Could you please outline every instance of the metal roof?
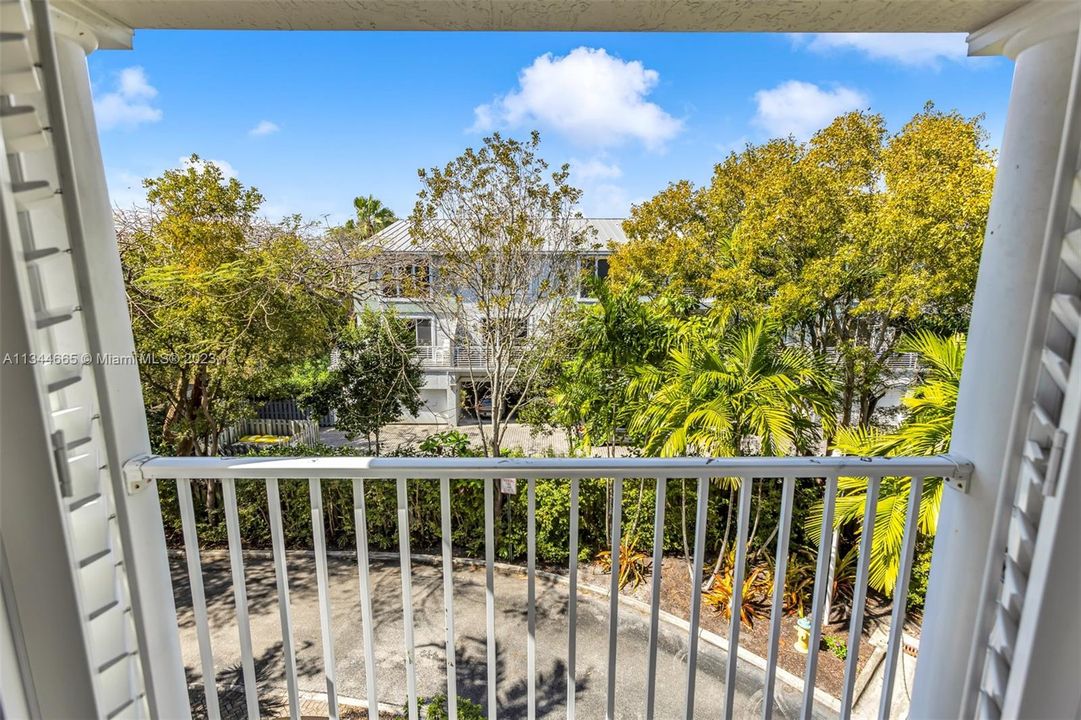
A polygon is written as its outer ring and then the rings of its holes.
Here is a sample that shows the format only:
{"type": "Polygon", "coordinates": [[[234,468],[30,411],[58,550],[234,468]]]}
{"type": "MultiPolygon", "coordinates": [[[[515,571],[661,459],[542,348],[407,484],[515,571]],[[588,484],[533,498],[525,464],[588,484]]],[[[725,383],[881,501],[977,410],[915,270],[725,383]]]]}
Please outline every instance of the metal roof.
{"type": "MultiPolygon", "coordinates": [[[[414,253],[427,251],[431,248],[421,239],[415,242],[410,232],[409,221],[403,219],[395,222],[375,235],[372,241],[386,252],[403,252],[414,253]]],[[[590,241],[589,246],[595,245],[599,247],[584,247],[583,252],[598,251],[608,248],[612,244],[621,244],[628,241],[622,227],[623,218],[583,218],[576,222],[583,226],[592,227],[596,233],[595,240],[590,241]]],[[[437,222],[450,222],[445,220],[437,222]]]]}

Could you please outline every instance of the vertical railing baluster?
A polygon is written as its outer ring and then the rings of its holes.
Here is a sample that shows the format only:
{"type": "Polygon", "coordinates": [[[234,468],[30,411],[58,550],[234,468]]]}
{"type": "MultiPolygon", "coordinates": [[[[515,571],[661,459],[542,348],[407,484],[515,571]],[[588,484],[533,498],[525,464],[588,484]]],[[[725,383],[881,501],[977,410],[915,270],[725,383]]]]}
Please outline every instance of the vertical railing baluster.
{"type": "Polygon", "coordinates": [[[576,647],[577,625],[577,584],[579,537],[579,488],[580,482],[578,478],[571,478],[570,483],[570,515],[568,569],[568,645],[567,668],[567,720],[574,720],[576,712],[576,647]]]}
{"type": "Polygon", "coordinates": [[[851,717],[859,653],[859,649],[868,588],[868,579],[871,551],[881,478],[877,477],[869,477],[863,519],[854,594],[850,615],[850,625],[841,702],[841,719],[846,720],[851,717]]]}
{"type": "Polygon", "coordinates": [[[244,568],[235,487],[235,479],[227,478],[222,481],[232,579],[239,637],[242,669],[247,712],[250,720],[259,720],[259,709],[247,599],[244,568]]]}
{"type": "Polygon", "coordinates": [[[763,701],[762,720],[770,720],[773,716],[774,690],[779,653],[779,645],[784,609],[785,583],[792,521],[795,481],[795,477],[786,477],[783,481],[775,566],[768,649],[763,701]]]}
{"type": "Polygon", "coordinates": [[[197,530],[191,490],[191,479],[181,478],[177,480],[177,491],[181,517],[187,567],[198,641],[207,715],[210,720],[221,720],[212,647],[211,643],[197,530]]]}
{"type": "Polygon", "coordinates": [[[452,541],[452,530],[450,508],[450,479],[446,477],[440,479],[440,500],[444,606],[446,647],[445,647],[447,683],[447,709],[449,720],[457,720],[456,652],[454,622],[453,568],[452,541]]]}
{"type": "Polygon", "coordinates": [[[813,714],[815,683],[822,626],[824,621],[824,608],[832,550],[833,524],[838,482],[836,475],[826,479],[822,515],[822,526],[818,553],[808,655],[805,668],[804,687],[800,717],[804,720],[810,720],[813,714]]]}
{"type": "Polygon", "coordinates": [[[911,572],[914,560],[914,551],[918,533],[919,515],[924,478],[920,476],[911,477],[909,504],[907,510],[901,549],[899,573],[893,594],[890,630],[884,664],[882,693],[880,699],[879,720],[889,720],[892,702],[894,684],[899,660],[902,652],[903,636],[903,629],[906,613],[906,605],[911,572]]]}
{"type": "Polygon", "coordinates": [[[408,512],[407,479],[401,476],[397,481],[397,504],[401,576],[405,649],[408,715],[410,720],[419,720],[416,680],[414,630],[412,600],[410,532],[408,512]]]}
{"type": "Polygon", "coordinates": [[[486,583],[486,640],[487,662],[487,711],[489,720],[496,720],[498,714],[497,675],[497,657],[495,619],[494,570],[495,545],[494,534],[494,481],[486,479],[481,481],[484,487],[484,496],[485,508],[484,515],[486,583]]]}
{"type": "Polygon", "coordinates": [[[536,690],[536,594],[535,588],[536,542],[535,513],[536,509],[535,488],[535,479],[530,477],[527,481],[527,642],[527,720],[535,720],[537,699],[536,690]]]}
{"type": "Polygon", "coordinates": [[[266,481],[266,487],[276,582],[283,647],[283,653],[290,717],[294,720],[300,720],[300,710],[293,628],[291,614],[289,585],[278,479],[269,477],[266,481]]]}
{"type": "Polygon", "coordinates": [[[665,506],[667,477],[658,477],[656,481],[653,550],[651,577],[650,627],[648,640],[646,704],[645,713],[647,720],[652,720],[654,716],[656,689],[657,643],[658,639],[663,555],[665,506]]]}
{"type": "Polygon", "coordinates": [[[615,719],[616,670],[618,627],[619,582],[621,555],[622,495],[623,487],[621,478],[614,478],[612,484],[611,547],[609,614],[607,680],[606,720],[615,719]]]}
{"type": "Polygon", "coordinates": [[[331,720],[337,720],[339,714],[337,699],[336,666],[333,636],[331,625],[331,603],[329,591],[329,576],[326,549],[323,508],[320,478],[309,479],[309,487],[313,540],[316,565],[324,671],[327,694],[328,712],[331,720]]]}
{"type": "Polygon", "coordinates": [[[688,658],[686,691],[684,716],[686,720],[694,720],[694,709],[697,666],[697,652],[699,636],[702,584],[701,577],[703,572],[709,488],[709,478],[703,477],[698,480],[694,554],[691,588],[691,602],[689,622],[688,658]]]}
{"type": "Polygon", "coordinates": [[[359,585],[362,621],[363,626],[362,631],[366,671],[366,682],[368,709],[377,714],[378,698],[376,680],[376,671],[374,625],[371,600],[370,567],[364,479],[353,479],[354,514],[357,548],[359,585]]]}
{"type": "Polygon", "coordinates": [[[753,477],[742,477],[740,481],[740,486],[738,502],[736,551],[731,598],[726,674],[724,718],[732,720],[734,712],[738,659],[739,637],[741,626],[742,592],[746,569],[747,539],[749,528],[749,519],[753,485],[753,477]]]}

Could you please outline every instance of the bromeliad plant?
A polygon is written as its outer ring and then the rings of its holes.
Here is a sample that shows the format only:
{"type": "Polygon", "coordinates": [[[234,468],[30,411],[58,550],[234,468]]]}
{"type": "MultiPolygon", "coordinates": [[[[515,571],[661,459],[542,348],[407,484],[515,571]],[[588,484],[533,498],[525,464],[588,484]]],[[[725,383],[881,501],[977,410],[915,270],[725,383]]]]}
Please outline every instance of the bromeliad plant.
{"type": "MultiPolygon", "coordinates": [[[[740,607],[740,623],[748,627],[753,627],[755,621],[769,617],[774,583],[772,569],[768,563],[762,563],[746,569],[742,585],[740,607]]],[[[732,609],[732,601],[735,585],[732,571],[735,561],[734,552],[728,558],[726,565],[715,578],[711,586],[702,596],[703,602],[720,613],[727,619],[731,617],[732,609]]]]}
{"type": "MultiPolygon", "coordinates": [[[[652,561],[650,555],[637,549],[633,545],[622,544],[620,549],[618,586],[621,591],[629,585],[632,591],[644,582],[652,561]]],[[[612,567],[611,550],[602,550],[597,554],[596,559],[603,572],[611,573],[612,567]]]]}

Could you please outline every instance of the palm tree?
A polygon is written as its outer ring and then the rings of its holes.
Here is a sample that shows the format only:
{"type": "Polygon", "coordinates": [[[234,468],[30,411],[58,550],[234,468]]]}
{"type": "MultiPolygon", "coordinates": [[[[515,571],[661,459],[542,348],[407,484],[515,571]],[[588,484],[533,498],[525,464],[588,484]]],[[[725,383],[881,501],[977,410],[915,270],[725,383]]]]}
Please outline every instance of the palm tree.
{"type": "MultiPolygon", "coordinates": [[[[732,324],[726,312],[688,324],[661,367],[646,367],[632,385],[632,393],[638,399],[630,429],[645,438],[644,453],[669,457],[688,454],[735,456],[750,454],[778,455],[809,450],[819,439],[819,427],[828,432],[834,428],[834,387],[827,365],[805,348],[784,346],[778,326],[763,322],[740,326],[732,324]]],[[[733,479],[723,480],[728,490],[728,510],[719,553],[706,587],[711,587],[727,554],[735,491],[740,481],[733,479]]],[[[690,571],[685,502],[681,505],[684,551],[690,571]]]]}
{"type": "Polygon", "coordinates": [[[391,224],[398,219],[393,211],[372,195],[365,197],[355,197],[353,202],[357,219],[348,219],[344,226],[346,230],[358,232],[361,238],[370,237],[391,224]]]}
{"type": "Polygon", "coordinates": [[[618,429],[625,426],[628,407],[626,396],[628,384],[639,368],[663,349],[665,330],[662,317],[640,298],[640,283],[633,281],[615,292],[604,280],[591,279],[588,284],[594,302],[582,308],[576,334],[576,355],[566,366],[564,380],[553,399],[561,420],[566,424],[580,425],[586,447],[605,442],[612,456],[618,429]]]}
{"type": "MultiPolygon", "coordinates": [[[[836,448],[847,455],[874,456],[918,456],[944,454],[949,448],[966,341],[962,334],[944,338],[929,332],[921,332],[902,341],[897,348],[902,351],[919,353],[923,369],[921,381],[901,400],[909,415],[894,432],[885,432],[872,428],[843,428],[834,440],[836,448]]],[[[887,477],[881,483],[872,541],[869,582],[873,588],[886,593],[892,593],[899,571],[906,512],[910,496],[911,477],[887,477]]],[[[863,517],[866,499],[867,478],[839,478],[836,511],[837,527],[863,517]]],[[[928,478],[923,482],[919,514],[919,531],[928,535],[935,534],[944,484],[942,478],[928,478]]],[[[811,531],[817,534],[821,521],[821,506],[810,514],[811,531]]]]}
{"type": "MultiPolygon", "coordinates": [[[[629,408],[626,398],[629,383],[639,367],[661,353],[665,339],[665,329],[663,317],[640,297],[641,282],[634,280],[614,291],[604,279],[590,278],[586,283],[595,302],[580,308],[575,340],[576,355],[564,365],[561,380],[553,394],[554,416],[563,427],[573,427],[581,433],[580,438],[586,448],[605,443],[609,457],[615,457],[619,431],[627,425],[629,408]]],[[[637,506],[625,538],[624,549],[630,552],[638,542],[637,531],[643,506],[645,479],[639,481],[637,506]]],[[[605,522],[606,538],[610,530],[610,483],[606,483],[605,522]]]]}
{"type": "Polygon", "coordinates": [[[631,429],[643,435],[647,454],[669,457],[690,454],[737,456],[749,454],[775,455],[807,450],[815,444],[820,424],[833,429],[833,386],[827,367],[805,348],[783,346],[778,327],[763,321],[743,326],[732,325],[725,317],[714,318],[697,326],[677,342],[661,367],[646,367],[633,384],[638,403],[631,429]]]}

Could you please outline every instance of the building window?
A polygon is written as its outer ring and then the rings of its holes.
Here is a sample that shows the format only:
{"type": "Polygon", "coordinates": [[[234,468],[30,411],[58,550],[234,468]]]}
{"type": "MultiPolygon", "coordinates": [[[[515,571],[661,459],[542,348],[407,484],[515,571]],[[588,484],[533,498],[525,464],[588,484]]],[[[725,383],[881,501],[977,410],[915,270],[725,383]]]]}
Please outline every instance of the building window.
{"type": "Polygon", "coordinates": [[[431,270],[428,264],[417,263],[390,268],[382,274],[382,289],[384,297],[397,298],[423,297],[430,295],[431,285],[431,270]]]}
{"type": "Polygon", "coordinates": [[[432,318],[412,318],[408,320],[414,330],[417,347],[425,347],[434,345],[434,331],[432,318]]]}
{"type": "Polygon", "coordinates": [[[522,318],[492,318],[480,320],[479,327],[482,337],[489,342],[512,340],[525,340],[528,336],[529,320],[522,318]]]}
{"type": "Polygon", "coordinates": [[[592,298],[593,294],[590,288],[591,280],[605,280],[609,273],[609,260],[607,256],[602,257],[586,257],[581,259],[582,276],[582,280],[580,288],[580,297],[585,298],[592,298]]]}

